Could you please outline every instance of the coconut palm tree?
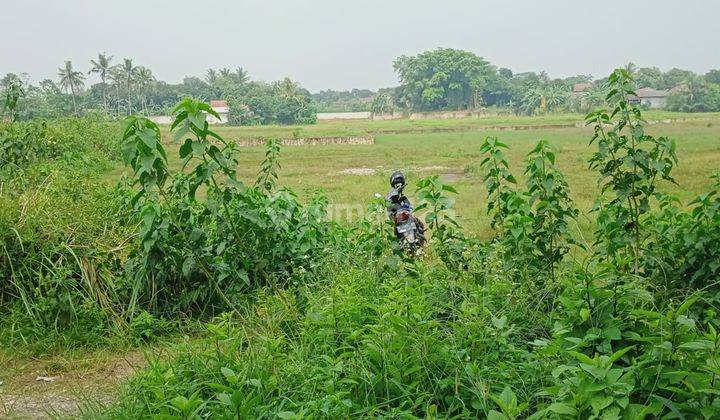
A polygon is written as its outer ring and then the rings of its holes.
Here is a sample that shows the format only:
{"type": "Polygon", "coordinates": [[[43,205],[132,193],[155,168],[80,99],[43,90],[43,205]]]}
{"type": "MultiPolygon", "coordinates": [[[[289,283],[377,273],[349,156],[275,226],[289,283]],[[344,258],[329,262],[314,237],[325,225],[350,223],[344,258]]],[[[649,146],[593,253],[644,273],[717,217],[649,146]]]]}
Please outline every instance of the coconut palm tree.
{"type": "Polygon", "coordinates": [[[120,106],[121,102],[120,93],[120,88],[124,80],[124,75],[120,66],[117,65],[110,68],[108,74],[108,78],[113,82],[115,93],[116,107],[115,111],[118,116],[120,113],[120,106]]]}
{"type": "Polygon", "coordinates": [[[92,67],[88,74],[97,73],[100,77],[103,87],[102,91],[103,97],[103,105],[106,113],[108,111],[107,97],[106,93],[107,87],[106,81],[109,75],[111,67],[111,62],[113,57],[108,55],[104,53],[100,53],[97,60],[90,60],[92,67]]]}
{"type": "Polygon", "coordinates": [[[144,110],[147,115],[146,92],[149,86],[156,80],[152,74],[151,70],[147,68],[142,66],[137,66],[135,72],[135,81],[139,87],[139,91],[142,92],[141,98],[141,102],[144,110]]]}
{"type": "Polygon", "coordinates": [[[127,99],[128,115],[132,114],[132,86],[135,80],[136,75],[137,71],[137,67],[133,63],[132,59],[124,58],[122,64],[120,68],[123,75],[124,80],[127,91],[127,99]]]}
{"type": "Polygon", "coordinates": [[[239,84],[244,84],[248,82],[249,80],[249,76],[246,70],[245,71],[242,67],[238,67],[236,70],[235,75],[236,82],[239,84]]]}
{"type": "Polygon", "coordinates": [[[231,73],[231,71],[227,68],[223,68],[219,70],[219,75],[222,77],[226,77],[230,75],[231,73]]]}
{"type": "Polygon", "coordinates": [[[60,77],[60,85],[62,89],[69,90],[71,92],[75,116],[78,115],[78,111],[76,99],[76,92],[81,91],[84,85],[84,81],[85,77],[83,73],[74,70],[71,61],[67,60],[66,59],[64,67],[59,68],[58,76],[60,77]]]}
{"type": "Polygon", "coordinates": [[[216,70],[212,69],[208,69],[206,75],[206,79],[207,83],[212,85],[217,79],[218,75],[216,70]]]}
{"type": "Polygon", "coordinates": [[[637,73],[638,69],[637,65],[632,62],[628,62],[624,67],[624,68],[629,74],[634,76],[637,73]]]}

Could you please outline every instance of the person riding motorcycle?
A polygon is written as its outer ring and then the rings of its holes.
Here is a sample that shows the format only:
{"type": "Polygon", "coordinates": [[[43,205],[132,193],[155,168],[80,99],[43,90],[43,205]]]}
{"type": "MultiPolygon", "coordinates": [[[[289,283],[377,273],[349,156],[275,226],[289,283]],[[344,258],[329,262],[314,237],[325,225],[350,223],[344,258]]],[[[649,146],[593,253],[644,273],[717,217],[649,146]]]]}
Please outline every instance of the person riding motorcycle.
{"type": "MultiPolygon", "coordinates": [[[[408,198],[402,193],[406,185],[406,180],[404,174],[400,171],[394,171],[390,177],[390,183],[391,189],[385,198],[388,204],[386,208],[388,216],[393,222],[398,210],[403,209],[411,211],[413,208],[408,198]]],[[[425,231],[425,226],[419,218],[413,217],[419,234],[421,243],[425,241],[424,233],[425,231]]],[[[394,231],[395,234],[398,238],[402,236],[397,230],[397,226],[395,226],[394,231]]]]}

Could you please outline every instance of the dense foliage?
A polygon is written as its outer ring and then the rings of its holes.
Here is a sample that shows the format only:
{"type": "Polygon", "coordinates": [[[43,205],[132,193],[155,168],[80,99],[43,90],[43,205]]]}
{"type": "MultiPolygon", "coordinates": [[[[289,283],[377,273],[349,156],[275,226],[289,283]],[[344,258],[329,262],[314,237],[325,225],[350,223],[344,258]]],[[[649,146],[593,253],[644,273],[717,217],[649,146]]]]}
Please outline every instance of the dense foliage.
{"type": "MultiPolygon", "coordinates": [[[[589,163],[598,170],[602,188],[598,198],[596,242],[580,250],[567,226],[577,215],[551,145],[542,139],[526,158],[526,186],[517,186],[499,139],[489,137],[481,147],[490,211],[497,234],[489,242],[465,236],[451,212],[454,189],[435,176],[418,182],[419,205],[432,232],[430,255],[419,261],[394,252],[381,219],[367,219],[340,243],[352,242],[352,252],[338,242],[325,248],[324,258],[343,261],[343,267],[280,290],[263,288],[252,303],[246,303],[207,324],[207,340],[185,346],[173,361],[154,364],[130,383],[126,396],[106,414],[118,418],[153,415],[193,418],[209,416],[281,418],[383,416],[411,418],[457,417],[526,418],[715,418],[719,413],[720,336],[716,309],[719,302],[717,244],[720,239],[717,190],[697,198],[688,210],[661,192],[659,182],[670,180],[675,161],[673,141],[646,135],[641,110],[627,100],[635,93],[630,73],[619,69],[608,78],[610,110],[587,115],[598,150],[589,163]],[[583,258],[567,258],[572,247],[583,258]]],[[[383,202],[372,207],[381,212],[383,202]]]]}
{"type": "Polygon", "coordinates": [[[85,89],[86,76],[72,67],[72,63],[68,62],[59,71],[59,83],[52,80],[42,80],[37,86],[28,84],[26,74],[22,77],[11,73],[5,76],[0,83],[0,90],[5,98],[17,86],[25,87],[16,107],[17,116],[23,120],[38,118],[55,118],[92,112],[118,116],[140,113],[147,116],[168,114],[177,102],[187,97],[208,101],[215,99],[223,99],[232,103],[231,123],[244,125],[257,124],[306,124],[315,122],[315,107],[308,91],[288,79],[271,83],[251,81],[242,67],[233,72],[227,69],[209,70],[206,78],[186,77],[181,84],[170,84],[156,79],[148,68],[134,64],[133,60],[125,59],[119,65],[112,65],[112,57],[100,53],[97,60],[91,60],[92,67],[89,73],[97,74],[101,81],[85,89]]]}
{"type": "MultiPolygon", "coordinates": [[[[381,116],[398,111],[478,110],[489,107],[508,109],[518,114],[531,115],[561,111],[586,112],[605,105],[607,79],[593,80],[592,76],[582,75],[563,78],[551,78],[544,72],[527,72],[514,74],[510,69],[497,67],[471,52],[441,47],[412,56],[400,56],[392,63],[400,81],[399,86],[374,92],[365,88],[343,91],[325,90],[312,94],[288,78],[270,83],[251,80],[244,69],[209,69],[204,77],[188,76],[178,85],[157,80],[150,69],[126,58],[119,62],[105,53],[90,61],[90,70],[85,74],[68,61],[58,71],[58,80],[44,79],[36,85],[28,84],[29,75],[9,73],[0,80],[0,99],[4,100],[3,114],[10,119],[56,118],[89,113],[100,113],[122,117],[135,113],[146,115],[168,115],[176,102],[188,97],[205,101],[216,99],[230,101],[230,123],[241,125],[270,124],[306,124],[315,122],[316,112],[337,112],[370,111],[381,116]],[[576,84],[590,84],[573,93],[576,84]],[[99,83],[90,83],[91,74],[99,83]]],[[[664,72],[657,68],[638,68],[630,62],[626,67],[640,86],[671,92],[667,105],[668,110],[688,112],[720,111],[720,70],[711,70],[705,76],[676,68],[664,72]]]]}
{"type": "Polygon", "coordinates": [[[320,92],[311,95],[316,105],[318,112],[353,112],[370,111],[370,105],[376,93],[367,89],[353,89],[349,91],[321,90],[320,92]]]}
{"type": "Polygon", "coordinates": [[[278,142],[269,141],[255,184],[246,186],[236,179],[237,149],[211,130],[206,119],[214,111],[205,103],[188,99],[174,107],[173,133],[184,170],[171,171],[158,126],[143,117],[130,116],[121,127],[85,118],[39,126],[12,123],[0,130],[10,142],[37,146],[13,149],[13,165],[3,163],[4,180],[14,188],[0,200],[4,245],[0,268],[8,281],[0,289],[1,340],[16,347],[39,339],[90,344],[119,331],[137,341],[148,340],[185,316],[205,322],[205,331],[195,340],[182,344],[170,360],[154,361],[130,382],[118,402],[109,407],[88,407],[88,414],[113,418],[344,418],[348,417],[457,418],[717,418],[720,414],[720,340],[717,308],[719,304],[720,184],[685,206],[663,192],[676,164],[674,141],[646,134],[641,108],[629,100],[636,94],[631,72],[620,68],[607,79],[609,109],[588,114],[595,150],[588,163],[599,175],[599,197],[591,216],[597,226],[594,242],[580,245],[569,228],[579,216],[550,140],[540,140],[525,158],[525,184],[517,183],[501,138],[488,137],[477,150],[495,235],[484,241],[467,234],[452,213],[455,189],[434,175],[417,182],[418,208],[432,234],[424,257],[414,259],[396,247],[380,198],[370,203],[370,216],[346,228],[326,220],[322,197],[301,203],[277,178],[282,153],[278,142]],[[108,165],[120,149],[133,178],[115,188],[93,180],[101,165],[108,165]],[[79,133],[106,148],[77,145],[79,133]]]}
{"type": "Polygon", "coordinates": [[[494,70],[488,62],[472,53],[454,49],[446,48],[421,53],[416,56],[402,56],[396,59],[393,65],[401,83],[398,94],[398,99],[407,104],[410,108],[423,110],[452,108],[459,109],[475,108],[478,104],[483,89],[494,70]]]}

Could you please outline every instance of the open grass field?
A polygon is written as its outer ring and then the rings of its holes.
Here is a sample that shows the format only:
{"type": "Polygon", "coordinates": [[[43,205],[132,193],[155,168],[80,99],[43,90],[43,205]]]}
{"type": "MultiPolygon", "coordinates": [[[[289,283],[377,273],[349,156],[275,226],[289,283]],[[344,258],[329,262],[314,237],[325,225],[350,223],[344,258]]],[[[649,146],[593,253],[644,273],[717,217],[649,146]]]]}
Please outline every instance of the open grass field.
{"type": "MultiPolygon", "coordinates": [[[[410,185],[408,191],[412,194],[414,182],[421,177],[438,174],[458,189],[456,209],[464,225],[472,231],[483,236],[488,232],[489,221],[485,214],[485,190],[482,184],[479,164],[482,158],[478,148],[486,136],[497,136],[512,148],[507,154],[514,174],[521,183],[525,156],[540,138],[548,140],[558,151],[558,165],[565,172],[576,204],[584,212],[590,210],[597,194],[597,174],[588,169],[587,160],[595,148],[588,144],[592,131],[582,125],[582,116],[577,114],[537,117],[496,117],[448,120],[418,120],[325,122],[310,126],[216,127],[216,131],[226,139],[238,140],[269,137],[290,138],[294,137],[374,135],[375,145],[284,146],[281,152],[280,182],[304,196],[318,190],[326,193],[331,205],[331,217],[341,221],[358,217],[376,191],[383,194],[388,190],[387,177],[395,168],[408,172],[410,185]],[[504,126],[516,129],[497,130],[504,126]]],[[[711,183],[710,174],[720,169],[720,114],[682,114],[655,111],[645,114],[649,121],[667,121],[649,126],[650,134],[668,136],[677,141],[679,162],[675,175],[678,185],[664,184],[662,189],[672,192],[685,201],[706,190],[711,183]]],[[[248,182],[253,180],[264,154],[264,147],[246,147],[242,150],[240,178],[248,182]]],[[[166,135],[172,169],[178,169],[181,163],[177,155],[177,148],[166,135]]],[[[587,231],[589,224],[582,216],[579,222],[583,231],[587,231]]],[[[111,174],[114,180],[124,169],[119,168],[111,174]]]]}
{"type": "MultiPolygon", "coordinates": [[[[272,125],[258,126],[216,127],[220,133],[229,138],[242,139],[259,139],[276,137],[280,138],[338,136],[356,136],[386,134],[461,131],[476,131],[486,129],[506,129],[551,126],[583,125],[583,114],[553,114],[537,116],[492,115],[476,118],[442,119],[424,119],[412,120],[408,119],[376,121],[368,120],[325,121],[312,125],[272,125]]],[[[653,110],[643,113],[647,121],[687,120],[709,121],[720,120],[720,113],[683,113],[653,110]]]]}

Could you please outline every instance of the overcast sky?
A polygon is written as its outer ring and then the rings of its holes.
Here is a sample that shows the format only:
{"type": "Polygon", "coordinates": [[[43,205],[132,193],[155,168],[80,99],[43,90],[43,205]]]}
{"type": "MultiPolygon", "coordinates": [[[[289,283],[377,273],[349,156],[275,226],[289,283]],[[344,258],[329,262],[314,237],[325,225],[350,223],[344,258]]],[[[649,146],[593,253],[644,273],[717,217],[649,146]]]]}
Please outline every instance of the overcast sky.
{"type": "Polygon", "coordinates": [[[0,76],[8,72],[29,72],[32,81],[56,77],[58,67],[69,58],[79,70],[88,70],[89,60],[104,50],[118,61],[131,56],[137,64],[149,67],[159,79],[177,83],[186,75],[204,75],[207,68],[243,66],[253,79],[270,81],[288,76],[314,92],[321,89],[380,88],[397,84],[391,63],[397,56],[444,46],[469,50],[515,72],[544,70],[555,77],[579,74],[606,75],[613,68],[631,60],[640,66],[679,67],[702,73],[720,66],[720,0],[604,0],[600,1],[566,0],[223,0],[208,1],[192,0],[0,0],[2,38],[0,42],[0,76]]]}

